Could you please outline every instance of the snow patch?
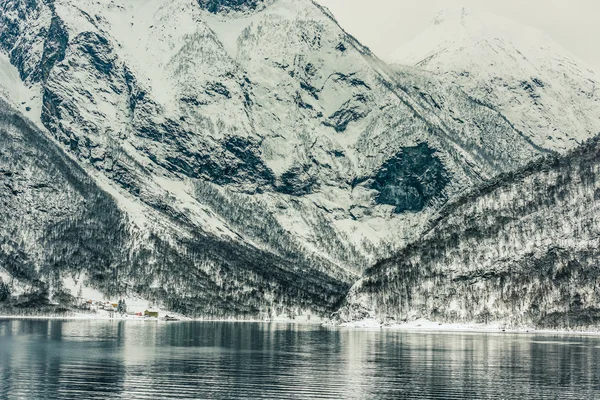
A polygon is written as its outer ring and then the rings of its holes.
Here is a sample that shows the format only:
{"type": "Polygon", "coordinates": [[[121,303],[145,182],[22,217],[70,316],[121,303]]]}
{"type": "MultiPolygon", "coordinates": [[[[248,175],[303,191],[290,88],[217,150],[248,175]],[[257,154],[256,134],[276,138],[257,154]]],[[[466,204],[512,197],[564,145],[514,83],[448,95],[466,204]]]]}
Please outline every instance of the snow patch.
{"type": "Polygon", "coordinates": [[[37,126],[41,126],[40,115],[41,117],[41,97],[39,91],[39,87],[34,86],[30,88],[25,85],[21,80],[17,68],[12,65],[7,55],[0,51],[0,96],[11,104],[34,122],[37,126]]]}
{"type": "Polygon", "coordinates": [[[63,278],[62,283],[63,288],[68,289],[72,296],[77,298],[81,293],[81,297],[85,299],[106,300],[106,296],[96,289],[85,284],[87,280],[87,276],[81,276],[77,279],[71,276],[63,278]]]}

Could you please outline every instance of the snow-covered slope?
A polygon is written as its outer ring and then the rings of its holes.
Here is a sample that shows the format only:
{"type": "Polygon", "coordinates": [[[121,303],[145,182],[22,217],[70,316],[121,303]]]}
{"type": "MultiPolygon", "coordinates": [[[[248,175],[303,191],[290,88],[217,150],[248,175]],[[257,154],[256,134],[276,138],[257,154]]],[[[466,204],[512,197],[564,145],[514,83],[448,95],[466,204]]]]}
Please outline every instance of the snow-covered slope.
{"type": "Polygon", "coordinates": [[[21,80],[17,68],[12,65],[8,57],[4,54],[0,52],[0,98],[38,122],[40,118],[41,112],[40,94],[35,90],[25,85],[21,80]],[[32,109],[33,106],[38,106],[37,110],[32,109]]]}
{"type": "MultiPolygon", "coordinates": [[[[233,219],[244,220],[246,229],[267,228],[277,240],[278,252],[268,251],[226,230],[225,222],[197,207],[183,216],[166,201],[150,198],[142,201],[113,186],[94,171],[85,171],[44,134],[6,103],[0,100],[0,311],[9,313],[52,312],[73,306],[78,287],[96,288],[109,299],[121,296],[141,297],[168,310],[181,312],[191,316],[254,317],[294,316],[327,313],[345,293],[354,277],[318,255],[306,255],[257,204],[249,204],[245,198],[228,196],[208,187],[197,187],[198,196],[209,194],[214,202],[227,209],[233,219]],[[204,225],[189,222],[207,214],[213,218],[204,225]]],[[[170,189],[154,188],[154,195],[166,199],[172,196],[170,189]]]]}
{"type": "Polygon", "coordinates": [[[558,151],[564,151],[600,132],[600,77],[586,64],[555,43],[541,31],[521,25],[513,21],[486,13],[463,9],[450,9],[442,12],[426,30],[391,54],[390,61],[397,64],[411,65],[434,72],[450,82],[462,88],[468,94],[481,101],[494,106],[517,128],[538,145],[558,151]]]}
{"type": "MultiPolygon", "coordinates": [[[[44,92],[42,118],[45,127],[75,155],[114,176],[119,154],[125,154],[144,167],[174,179],[186,178],[208,180],[244,193],[268,192],[268,202],[288,203],[292,200],[325,211],[342,237],[349,236],[359,248],[368,237],[378,246],[381,239],[396,240],[406,234],[389,235],[380,231],[398,232],[421,222],[413,215],[396,215],[395,211],[418,211],[502,170],[518,166],[541,151],[522,138],[495,110],[465,98],[450,99],[442,116],[437,110],[443,99],[432,100],[437,94],[403,87],[381,62],[340,28],[330,14],[309,0],[279,0],[262,9],[212,13],[192,1],[130,1],[126,2],[60,1],[48,5],[4,0],[3,46],[29,86],[41,85],[44,92]],[[423,160],[440,159],[441,175],[452,175],[447,185],[442,178],[425,197],[416,170],[413,178],[386,175],[390,164],[402,163],[404,148],[408,154],[423,143],[423,160]],[[397,180],[388,191],[406,192],[399,200],[380,193],[385,180],[397,180]]],[[[282,212],[278,217],[296,231],[308,233],[309,247],[321,242],[298,212],[282,212]]],[[[401,169],[391,174],[414,174],[401,169]]]]}
{"type": "Polygon", "coordinates": [[[231,299],[230,312],[258,313],[281,303],[283,308],[293,306],[295,291],[303,308],[324,312],[343,296],[343,290],[371,261],[416,238],[434,211],[451,197],[493,176],[519,166],[554,147],[543,142],[536,143],[513,126],[497,107],[480,101],[435,75],[412,69],[392,70],[341,28],[330,13],[310,0],[246,1],[137,0],[60,0],[52,1],[0,0],[0,46],[28,89],[42,96],[28,96],[32,113],[39,110],[40,125],[92,175],[101,188],[115,197],[120,208],[145,236],[165,231],[154,255],[157,261],[165,253],[167,259],[153,268],[136,270],[143,287],[161,288],[154,276],[167,277],[167,268],[181,262],[176,279],[199,281],[176,294],[179,283],[173,283],[164,298],[184,311],[217,313],[227,302],[228,287],[224,277],[231,278],[250,308],[245,311],[239,298],[231,299]],[[205,285],[202,301],[193,302],[192,289],[205,285]],[[197,242],[211,255],[199,266],[197,242]],[[232,251],[236,256],[231,268],[223,267],[232,251]],[[184,259],[178,259],[176,249],[183,249],[184,259]],[[259,259],[271,260],[260,269],[259,259]],[[199,267],[206,276],[193,275],[199,267]]]}
{"type": "Polygon", "coordinates": [[[526,168],[502,176],[453,202],[443,209],[423,238],[404,249],[400,253],[368,270],[363,278],[354,286],[337,316],[339,322],[375,319],[383,323],[399,323],[421,319],[440,322],[492,324],[513,327],[532,327],[557,329],[582,328],[595,329],[600,319],[600,292],[598,284],[600,277],[600,222],[598,215],[600,204],[600,139],[594,139],[563,157],[552,156],[532,163],[526,168]]]}

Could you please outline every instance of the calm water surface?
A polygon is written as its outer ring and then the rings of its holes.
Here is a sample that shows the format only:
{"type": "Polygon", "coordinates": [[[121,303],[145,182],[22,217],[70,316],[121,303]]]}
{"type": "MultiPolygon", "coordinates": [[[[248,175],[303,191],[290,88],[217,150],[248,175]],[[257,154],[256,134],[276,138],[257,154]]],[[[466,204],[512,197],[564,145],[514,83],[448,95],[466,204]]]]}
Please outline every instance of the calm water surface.
{"type": "Polygon", "coordinates": [[[600,399],[600,338],[572,336],[453,333],[415,333],[324,328],[316,325],[197,322],[175,322],[0,320],[0,399],[277,399],[281,398],[380,399],[486,399],[600,399]]]}

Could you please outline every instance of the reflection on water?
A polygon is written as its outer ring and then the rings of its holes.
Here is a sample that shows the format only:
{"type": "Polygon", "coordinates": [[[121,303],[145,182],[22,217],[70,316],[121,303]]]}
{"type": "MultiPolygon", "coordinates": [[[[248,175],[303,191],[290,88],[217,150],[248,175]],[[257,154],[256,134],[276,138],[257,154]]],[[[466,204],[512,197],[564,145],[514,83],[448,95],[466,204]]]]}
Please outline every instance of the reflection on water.
{"type": "Polygon", "coordinates": [[[481,399],[485,398],[512,399],[600,399],[600,337],[453,333],[414,333],[323,328],[311,325],[207,322],[172,323],[109,321],[0,320],[0,399],[182,399],[290,398],[373,399],[422,398],[433,399],[481,399]]]}

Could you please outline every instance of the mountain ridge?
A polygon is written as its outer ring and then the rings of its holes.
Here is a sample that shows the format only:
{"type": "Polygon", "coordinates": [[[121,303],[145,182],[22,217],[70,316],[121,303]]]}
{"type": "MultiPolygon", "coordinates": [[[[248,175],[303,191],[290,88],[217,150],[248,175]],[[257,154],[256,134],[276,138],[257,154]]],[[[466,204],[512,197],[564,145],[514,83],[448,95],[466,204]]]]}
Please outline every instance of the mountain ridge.
{"type": "Polygon", "coordinates": [[[600,137],[595,137],[564,156],[552,155],[533,161],[523,168],[500,175],[469,193],[450,201],[432,221],[420,240],[409,245],[392,258],[380,262],[369,270],[353,288],[333,319],[339,323],[352,323],[367,319],[387,324],[404,323],[422,319],[442,323],[471,323],[514,328],[593,329],[600,317],[597,306],[600,298],[595,285],[600,272],[596,259],[599,237],[597,220],[594,215],[600,198],[597,178],[600,137]]]}
{"type": "Polygon", "coordinates": [[[429,27],[410,41],[403,45],[390,56],[392,62],[415,65],[433,72],[461,86],[465,92],[482,101],[495,105],[519,129],[538,145],[542,143],[550,149],[563,152],[597,133],[600,129],[600,102],[596,88],[600,85],[600,77],[582,61],[555,43],[543,32],[495,15],[463,9],[451,9],[437,17],[429,27]]]}
{"type": "Polygon", "coordinates": [[[518,167],[549,150],[521,133],[498,108],[465,92],[462,87],[428,71],[390,68],[339,26],[330,12],[310,0],[279,0],[254,9],[241,2],[216,3],[234,8],[206,10],[199,2],[155,0],[101,3],[90,0],[51,2],[4,0],[0,4],[0,46],[17,70],[28,95],[13,104],[39,124],[113,199],[139,236],[125,247],[140,257],[133,261],[121,255],[117,263],[134,277],[127,285],[101,286],[108,293],[136,293],[190,315],[212,316],[330,313],[356,278],[370,263],[415,240],[433,214],[450,198],[502,172],[518,167]]]}

